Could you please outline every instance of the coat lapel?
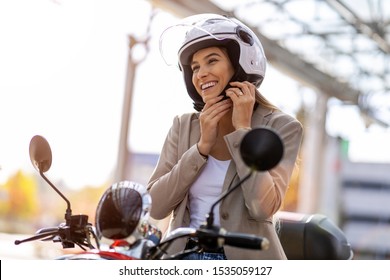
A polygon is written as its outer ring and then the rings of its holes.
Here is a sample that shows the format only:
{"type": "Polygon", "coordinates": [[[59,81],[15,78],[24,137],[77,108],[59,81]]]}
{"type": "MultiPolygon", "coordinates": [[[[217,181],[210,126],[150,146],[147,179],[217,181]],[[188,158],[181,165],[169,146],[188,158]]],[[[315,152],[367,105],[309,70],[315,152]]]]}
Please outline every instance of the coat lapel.
{"type": "MultiPolygon", "coordinates": [[[[266,108],[259,105],[255,111],[254,111],[252,119],[252,126],[253,128],[261,126],[267,126],[273,111],[272,109],[266,108]]],[[[200,134],[199,113],[191,114],[190,121],[190,128],[189,126],[190,135],[188,145],[183,151],[189,149],[190,147],[198,142],[200,138],[200,134]]],[[[232,160],[230,164],[225,178],[223,187],[222,192],[224,192],[232,186],[237,175],[235,162],[232,160]]],[[[181,154],[178,155],[181,157],[181,154]]]]}
{"type": "MultiPolygon", "coordinates": [[[[260,106],[258,106],[256,110],[254,112],[252,118],[252,128],[258,127],[261,126],[267,126],[268,123],[272,114],[273,110],[271,109],[260,106]]],[[[235,162],[232,160],[228,168],[228,170],[225,178],[222,192],[226,191],[235,184],[234,180],[238,181],[236,167],[235,162]]]]}

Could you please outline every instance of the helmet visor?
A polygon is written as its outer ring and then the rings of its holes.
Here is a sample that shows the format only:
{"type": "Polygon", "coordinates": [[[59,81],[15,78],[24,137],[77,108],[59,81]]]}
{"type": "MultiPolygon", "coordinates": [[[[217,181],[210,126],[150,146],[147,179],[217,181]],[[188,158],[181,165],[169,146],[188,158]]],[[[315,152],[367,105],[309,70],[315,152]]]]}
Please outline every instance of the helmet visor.
{"type": "Polygon", "coordinates": [[[178,23],[164,30],[160,37],[159,45],[160,53],[166,64],[170,66],[173,65],[179,65],[181,66],[190,64],[192,54],[201,49],[206,47],[218,45],[224,45],[226,41],[237,37],[237,23],[226,17],[213,14],[201,14],[185,18],[178,23]]]}

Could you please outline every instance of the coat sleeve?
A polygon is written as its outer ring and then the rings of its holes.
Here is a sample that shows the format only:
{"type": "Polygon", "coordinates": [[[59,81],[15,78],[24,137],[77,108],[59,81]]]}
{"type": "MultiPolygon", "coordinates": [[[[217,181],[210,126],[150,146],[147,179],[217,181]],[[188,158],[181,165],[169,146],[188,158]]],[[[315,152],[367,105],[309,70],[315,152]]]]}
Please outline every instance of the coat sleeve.
{"type": "Polygon", "coordinates": [[[196,145],[192,146],[181,155],[179,150],[179,146],[184,144],[179,143],[184,138],[188,138],[188,135],[182,135],[186,129],[181,129],[181,118],[175,117],[172,125],[165,139],[158,162],[154,171],[152,174],[147,186],[149,192],[152,198],[153,204],[151,211],[151,217],[155,219],[163,219],[169,215],[175,208],[186,196],[191,185],[206,162],[206,160],[200,155],[196,145]]]}
{"type": "MultiPolygon", "coordinates": [[[[287,115],[283,114],[271,120],[267,125],[279,134],[284,145],[284,152],[283,157],[279,164],[271,170],[258,172],[256,170],[253,175],[245,182],[241,186],[245,204],[251,217],[257,220],[267,219],[277,212],[281,208],[296,161],[302,138],[303,130],[301,123],[295,119],[287,115]]],[[[238,177],[242,178],[250,172],[250,170],[243,161],[240,155],[239,144],[246,133],[246,131],[238,130],[224,137],[236,165],[238,177]]]]}

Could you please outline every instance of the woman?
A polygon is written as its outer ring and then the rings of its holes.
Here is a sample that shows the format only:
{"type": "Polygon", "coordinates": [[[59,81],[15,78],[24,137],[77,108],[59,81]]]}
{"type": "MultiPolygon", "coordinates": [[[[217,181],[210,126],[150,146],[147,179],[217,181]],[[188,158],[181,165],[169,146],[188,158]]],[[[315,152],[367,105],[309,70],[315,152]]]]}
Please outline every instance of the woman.
{"type": "MultiPolygon", "coordinates": [[[[191,29],[187,30],[185,40],[178,53],[179,63],[189,95],[192,99],[197,112],[176,116],[165,140],[158,163],[148,183],[148,189],[152,197],[153,205],[150,215],[155,219],[163,219],[170,216],[169,231],[181,227],[198,227],[204,221],[212,203],[226,190],[237,182],[250,171],[240,157],[239,144],[244,135],[253,128],[263,126],[270,127],[278,133],[284,144],[284,157],[275,168],[267,172],[258,172],[222,201],[215,209],[215,223],[228,231],[254,234],[268,238],[270,242],[269,250],[249,250],[226,246],[219,252],[204,252],[190,255],[188,259],[286,259],[273,222],[273,216],[281,207],[296,160],[302,136],[302,126],[296,119],[280,111],[263,97],[257,89],[264,78],[266,61],[261,43],[253,32],[238,20],[211,14],[199,15],[201,20],[190,24],[191,29]]],[[[170,247],[170,253],[179,252],[192,244],[183,240],[178,240],[170,247]]]]}

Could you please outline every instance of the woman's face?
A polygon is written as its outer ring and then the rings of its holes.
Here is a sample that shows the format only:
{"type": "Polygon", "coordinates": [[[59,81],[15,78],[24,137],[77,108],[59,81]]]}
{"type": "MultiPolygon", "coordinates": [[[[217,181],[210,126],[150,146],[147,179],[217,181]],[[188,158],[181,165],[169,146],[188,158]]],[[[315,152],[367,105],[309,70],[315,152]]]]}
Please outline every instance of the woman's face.
{"type": "Polygon", "coordinates": [[[218,47],[209,47],[200,50],[194,53],[191,64],[192,73],[192,82],[195,88],[202,98],[205,103],[211,98],[219,96],[230,80],[234,73],[234,69],[227,52],[226,49],[218,47]]]}

